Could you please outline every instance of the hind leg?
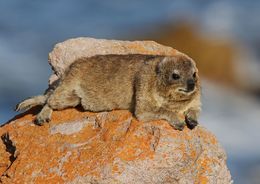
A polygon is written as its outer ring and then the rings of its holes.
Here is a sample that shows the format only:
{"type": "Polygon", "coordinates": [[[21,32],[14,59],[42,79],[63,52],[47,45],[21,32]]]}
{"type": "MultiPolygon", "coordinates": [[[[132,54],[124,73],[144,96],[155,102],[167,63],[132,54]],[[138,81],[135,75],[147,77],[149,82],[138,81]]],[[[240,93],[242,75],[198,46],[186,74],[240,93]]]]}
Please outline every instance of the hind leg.
{"type": "Polygon", "coordinates": [[[22,111],[28,110],[35,106],[40,105],[44,105],[46,101],[47,97],[44,95],[41,95],[33,97],[27,99],[23,101],[18,104],[17,105],[15,110],[18,111],[24,110],[22,111]]]}
{"type": "Polygon", "coordinates": [[[69,107],[73,107],[77,106],[80,102],[80,99],[76,94],[75,90],[71,90],[69,86],[65,85],[61,85],[55,89],[48,99],[46,104],[36,118],[36,123],[40,125],[51,120],[51,115],[53,110],[61,110],[69,107]]]}
{"type": "Polygon", "coordinates": [[[15,110],[15,111],[19,112],[17,111],[25,111],[31,109],[33,107],[40,105],[45,105],[47,100],[52,93],[53,92],[53,88],[50,87],[46,90],[44,95],[40,95],[28,98],[24,100],[18,104],[16,105],[15,110]]]}

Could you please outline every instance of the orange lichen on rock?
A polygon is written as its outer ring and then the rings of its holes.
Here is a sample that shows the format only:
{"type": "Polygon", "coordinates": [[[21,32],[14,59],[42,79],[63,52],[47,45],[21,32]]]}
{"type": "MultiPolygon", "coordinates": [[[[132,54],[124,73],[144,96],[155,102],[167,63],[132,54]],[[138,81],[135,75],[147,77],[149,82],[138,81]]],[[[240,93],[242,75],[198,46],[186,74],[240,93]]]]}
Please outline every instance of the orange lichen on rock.
{"type": "Polygon", "coordinates": [[[19,115],[4,125],[0,129],[0,134],[3,138],[0,144],[0,178],[2,183],[112,183],[127,183],[131,184],[152,183],[231,183],[231,177],[226,165],[226,155],[214,136],[201,126],[198,127],[193,130],[186,128],[182,131],[175,130],[165,121],[154,121],[149,123],[139,122],[132,116],[130,112],[122,110],[118,111],[95,113],[87,112],[83,112],[78,109],[68,109],[61,111],[55,111],[51,122],[38,127],[33,122],[38,109],[19,115]]]}

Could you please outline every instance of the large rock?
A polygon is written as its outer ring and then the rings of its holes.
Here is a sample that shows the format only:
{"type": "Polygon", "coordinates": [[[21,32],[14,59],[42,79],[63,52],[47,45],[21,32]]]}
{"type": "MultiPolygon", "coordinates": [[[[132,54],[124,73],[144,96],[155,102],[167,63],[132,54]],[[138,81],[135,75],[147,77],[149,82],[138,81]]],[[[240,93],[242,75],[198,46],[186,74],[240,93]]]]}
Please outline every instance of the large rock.
{"type": "Polygon", "coordinates": [[[85,37],[70,39],[63,42],[55,45],[53,51],[49,53],[49,62],[52,67],[54,74],[50,77],[49,84],[51,84],[55,81],[61,77],[64,72],[77,58],[84,57],[90,57],[95,55],[116,54],[139,54],[162,55],[174,55],[179,53],[178,51],[170,47],[164,46],[153,41],[127,41],[115,40],[97,39],[85,37]]]}
{"type": "Polygon", "coordinates": [[[196,183],[218,183],[222,184],[231,183],[231,177],[226,164],[226,156],[224,151],[214,136],[204,128],[199,126],[192,130],[185,128],[183,132],[175,130],[165,121],[154,121],[146,124],[138,121],[127,111],[117,111],[97,113],[83,112],[77,109],[68,109],[61,111],[55,111],[51,122],[42,126],[37,126],[32,122],[35,117],[36,110],[18,116],[4,126],[0,128],[0,133],[2,140],[0,143],[0,178],[3,183],[58,183],[117,184],[153,184],[196,183]]]}

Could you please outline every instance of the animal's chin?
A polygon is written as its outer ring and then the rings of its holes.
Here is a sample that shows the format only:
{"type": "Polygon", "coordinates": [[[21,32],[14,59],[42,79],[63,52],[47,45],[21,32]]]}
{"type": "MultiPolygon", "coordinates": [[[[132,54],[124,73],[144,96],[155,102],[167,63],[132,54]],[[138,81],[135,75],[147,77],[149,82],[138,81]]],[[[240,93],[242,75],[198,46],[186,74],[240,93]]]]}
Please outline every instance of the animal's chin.
{"type": "Polygon", "coordinates": [[[190,101],[193,97],[195,93],[195,90],[189,92],[187,91],[182,91],[182,90],[180,91],[178,90],[176,91],[170,95],[171,97],[170,96],[171,101],[176,102],[181,102],[190,101]]]}

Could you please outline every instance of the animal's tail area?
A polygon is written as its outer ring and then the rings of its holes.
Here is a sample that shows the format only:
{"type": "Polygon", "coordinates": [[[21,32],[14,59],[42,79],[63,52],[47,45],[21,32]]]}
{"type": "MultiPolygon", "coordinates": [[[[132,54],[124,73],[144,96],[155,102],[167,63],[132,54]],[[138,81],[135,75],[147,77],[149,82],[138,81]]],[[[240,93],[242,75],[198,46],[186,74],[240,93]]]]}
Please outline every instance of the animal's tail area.
{"type": "Polygon", "coordinates": [[[24,100],[18,104],[16,106],[15,111],[25,111],[30,109],[36,106],[40,105],[44,105],[46,102],[48,97],[45,95],[40,95],[38,96],[31,97],[29,98],[24,100]]]}
{"type": "Polygon", "coordinates": [[[36,106],[41,105],[43,105],[42,106],[46,104],[48,99],[51,95],[55,89],[56,89],[60,82],[60,80],[58,80],[49,86],[49,88],[45,91],[44,95],[40,95],[28,98],[17,104],[15,108],[15,111],[25,111],[30,109],[36,106]]]}

